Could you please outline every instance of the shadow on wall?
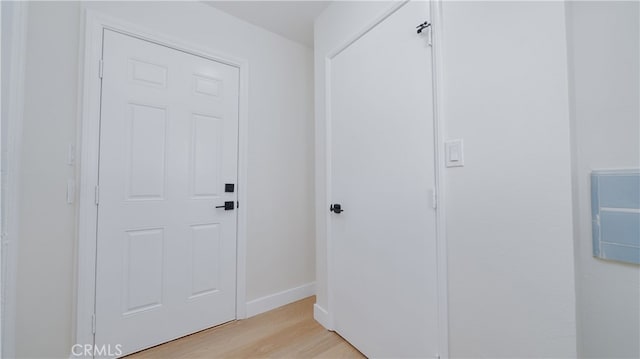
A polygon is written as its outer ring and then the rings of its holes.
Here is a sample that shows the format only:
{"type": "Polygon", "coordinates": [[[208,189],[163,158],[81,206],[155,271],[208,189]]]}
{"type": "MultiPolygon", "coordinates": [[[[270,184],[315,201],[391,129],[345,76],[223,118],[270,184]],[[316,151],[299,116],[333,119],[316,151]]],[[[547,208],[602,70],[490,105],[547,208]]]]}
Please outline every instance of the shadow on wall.
{"type": "MultiPolygon", "coordinates": [[[[578,338],[579,356],[593,358],[639,358],[640,352],[640,266],[595,258],[593,254],[592,213],[591,190],[590,175],[593,170],[624,169],[639,169],[640,165],[640,2],[601,2],[573,1],[566,3],[569,56],[571,111],[573,136],[574,204],[578,338]]],[[[623,256],[628,256],[634,247],[627,247],[623,256]]],[[[620,231],[622,223],[618,223],[613,230],[620,231]]],[[[628,191],[625,196],[633,196],[633,191],[628,191]]]]}

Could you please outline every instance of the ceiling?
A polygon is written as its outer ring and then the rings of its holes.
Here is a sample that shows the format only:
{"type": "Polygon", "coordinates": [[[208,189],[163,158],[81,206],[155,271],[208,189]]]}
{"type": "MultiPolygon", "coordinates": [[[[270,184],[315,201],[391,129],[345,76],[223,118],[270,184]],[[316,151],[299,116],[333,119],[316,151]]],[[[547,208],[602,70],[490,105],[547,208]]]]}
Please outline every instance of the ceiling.
{"type": "Polygon", "coordinates": [[[313,34],[314,20],[328,5],[332,1],[205,1],[205,3],[231,15],[280,35],[284,37],[309,47],[313,47],[313,34]]]}

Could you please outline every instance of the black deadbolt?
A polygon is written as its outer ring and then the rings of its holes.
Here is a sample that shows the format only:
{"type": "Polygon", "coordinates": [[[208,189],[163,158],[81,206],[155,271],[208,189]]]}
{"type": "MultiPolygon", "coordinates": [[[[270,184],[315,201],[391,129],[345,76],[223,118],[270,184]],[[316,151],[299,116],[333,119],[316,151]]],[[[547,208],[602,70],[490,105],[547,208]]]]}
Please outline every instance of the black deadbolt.
{"type": "Polygon", "coordinates": [[[232,210],[235,208],[234,205],[234,201],[227,201],[221,206],[216,206],[216,208],[224,208],[225,211],[232,210]]]}
{"type": "Polygon", "coordinates": [[[225,192],[228,193],[233,193],[234,191],[234,184],[230,183],[226,183],[225,186],[225,192]]]}
{"type": "Polygon", "coordinates": [[[330,211],[334,212],[334,213],[338,214],[344,211],[341,207],[341,204],[333,204],[331,205],[330,206],[330,211]]]}

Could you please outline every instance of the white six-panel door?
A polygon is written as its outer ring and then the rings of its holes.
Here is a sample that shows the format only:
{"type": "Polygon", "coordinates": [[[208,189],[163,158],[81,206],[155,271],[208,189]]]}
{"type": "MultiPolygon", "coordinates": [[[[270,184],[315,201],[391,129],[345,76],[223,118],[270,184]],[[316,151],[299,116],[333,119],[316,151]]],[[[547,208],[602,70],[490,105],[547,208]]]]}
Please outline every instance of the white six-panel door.
{"type": "Polygon", "coordinates": [[[237,190],[225,193],[225,184],[237,184],[239,69],[233,67],[105,29],[103,48],[103,75],[101,108],[96,290],[96,327],[95,340],[97,345],[122,345],[124,355],[206,328],[235,319],[236,271],[236,211],[217,207],[231,200],[235,205],[237,190]]]}
{"type": "Polygon", "coordinates": [[[406,4],[331,60],[331,99],[331,201],[342,205],[343,213],[331,213],[331,239],[332,246],[330,292],[335,330],[367,356],[374,358],[435,358],[438,353],[436,233],[436,213],[432,205],[432,192],[435,187],[434,131],[431,65],[431,51],[427,41],[428,31],[417,36],[415,26],[429,19],[429,2],[415,1],[406,4]]]}

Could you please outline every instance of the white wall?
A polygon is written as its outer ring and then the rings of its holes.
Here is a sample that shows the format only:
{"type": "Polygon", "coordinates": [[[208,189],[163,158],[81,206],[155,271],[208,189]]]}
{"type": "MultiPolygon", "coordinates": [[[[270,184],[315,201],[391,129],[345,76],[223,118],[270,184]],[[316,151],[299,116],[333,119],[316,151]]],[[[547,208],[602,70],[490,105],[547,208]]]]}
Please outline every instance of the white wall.
{"type": "Polygon", "coordinates": [[[574,186],[576,266],[579,348],[580,357],[603,358],[640,358],[640,266],[600,260],[592,257],[592,244],[589,175],[592,169],[640,168],[640,4],[636,2],[568,2],[567,9],[569,56],[569,67],[571,75],[572,117],[574,140],[574,186]]]}
{"type": "MultiPolygon", "coordinates": [[[[444,65],[443,122],[447,138],[463,138],[465,142],[465,167],[446,170],[446,206],[449,273],[450,356],[455,357],[576,357],[576,351],[571,184],[570,135],[564,5],[560,2],[443,2],[444,65]]],[[[327,309],[326,250],[323,208],[317,207],[325,203],[324,178],[324,56],[385,11],[390,4],[370,3],[343,4],[335,2],[316,21],[315,71],[316,85],[316,127],[317,277],[318,306],[327,309]]]]}
{"type": "Polygon", "coordinates": [[[18,357],[68,357],[72,340],[72,328],[76,234],[75,207],[65,203],[66,181],[77,173],[66,164],[67,143],[76,142],[78,103],[78,48],[82,38],[81,16],[84,6],[201,47],[249,61],[249,130],[248,168],[247,301],[314,281],[313,167],[312,78],[312,50],[227,15],[205,4],[194,2],[151,3],[147,2],[113,3],[35,2],[29,4],[26,91],[21,184],[21,230],[18,273],[17,352],[18,357]]]}
{"type": "Polygon", "coordinates": [[[447,236],[449,255],[450,348],[452,357],[571,357],[576,355],[575,312],[572,225],[570,137],[564,4],[560,2],[445,2],[444,7],[444,120],[448,138],[463,138],[465,142],[465,167],[447,170],[447,236]]]}
{"type": "MultiPolygon", "coordinates": [[[[3,148],[2,133],[2,126],[0,125],[0,238],[1,238],[4,226],[3,221],[1,221],[3,217],[2,205],[4,196],[3,197],[2,182],[2,158],[3,158],[1,149],[3,148]]],[[[4,306],[4,286],[2,286],[3,281],[1,280],[4,271],[2,269],[3,263],[2,256],[2,252],[3,254],[1,243],[0,245],[0,323],[1,323],[3,322],[4,314],[3,316],[4,306]]],[[[0,353],[2,353],[2,328],[1,324],[0,324],[0,353]]],[[[0,46],[0,69],[2,62],[2,50],[0,46]]],[[[0,19],[2,19],[2,8],[0,5],[0,19]]],[[[0,101],[0,114],[2,110],[2,101],[0,101]]],[[[0,26],[0,38],[2,33],[2,27],[0,26]]],[[[0,73],[0,83],[2,83],[2,76],[0,73]]],[[[2,92],[0,89],[0,97],[2,92]]],[[[0,24],[1,26],[2,21],[0,20],[0,24]]]]}
{"type": "Polygon", "coordinates": [[[27,6],[23,3],[5,1],[1,3],[2,9],[2,118],[1,122],[2,132],[2,142],[1,149],[2,163],[0,171],[1,177],[2,205],[2,214],[0,218],[2,226],[2,357],[11,358],[15,353],[15,332],[16,280],[18,237],[19,177],[14,175],[20,173],[20,148],[18,140],[21,136],[21,124],[19,120],[22,116],[23,108],[22,93],[24,76],[25,22],[27,6]],[[12,132],[14,136],[7,136],[12,132]]]}
{"type": "Polygon", "coordinates": [[[74,208],[66,204],[66,178],[73,176],[73,168],[66,166],[66,152],[67,144],[75,141],[77,72],[78,56],[79,7],[75,3],[57,4],[32,3],[29,9],[29,24],[27,38],[25,77],[25,103],[23,127],[20,208],[20,231],[17,274],[16,341],[16,355],[23,357],[41,357],[47,354],[61,356],[68,352],[70,339],[73,295],[74,239],[74,208]]]}

